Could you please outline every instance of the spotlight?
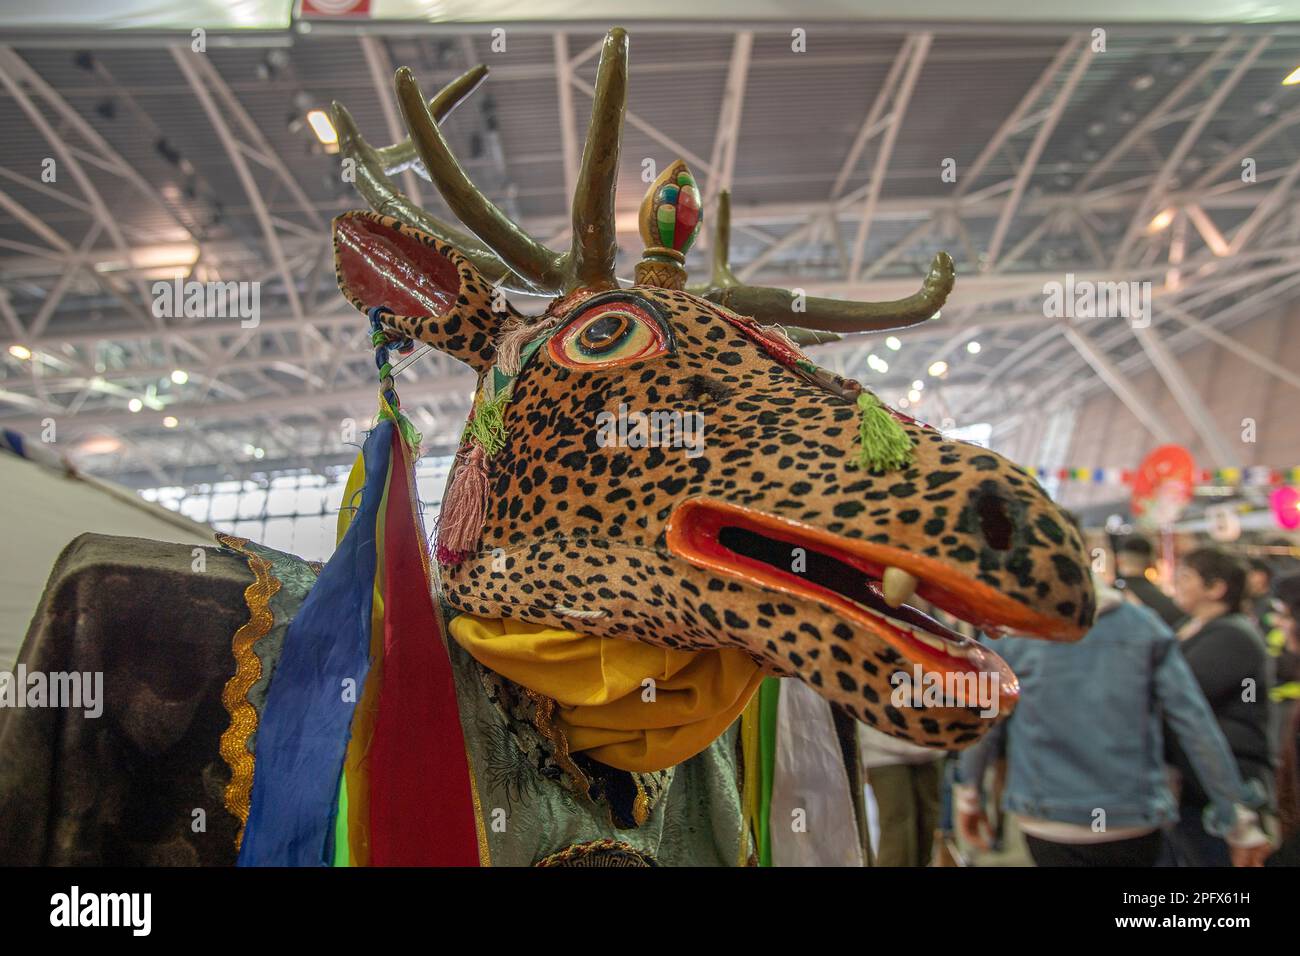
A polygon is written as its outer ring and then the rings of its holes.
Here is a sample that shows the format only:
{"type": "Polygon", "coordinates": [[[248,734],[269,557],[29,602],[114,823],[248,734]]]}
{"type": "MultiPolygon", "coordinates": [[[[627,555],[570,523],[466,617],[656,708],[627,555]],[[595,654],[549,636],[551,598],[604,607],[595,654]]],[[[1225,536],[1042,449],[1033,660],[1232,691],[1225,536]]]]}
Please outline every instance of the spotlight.
{"type": "Polygon", "coordinates": [[[178,427],[178,419],[173,416],[166,416],[163,420],[164,427],[171,429],[178,427]]]}
{"type": "Polygon", "coordinates": [[[1171,207],[1162,210],[1150,221],[1147,232],[1152,233],[1162,231],[1172,223],[1174,216],[1174,211],[1171,207]]]}
{"type": "Polygon", "coordinates": [[[932,363],[928,369],[928,374],[937,378],[943,376],[948,370],[948,365],[944,360],[939,360],[932,363]]]}
{"type": "Polygon", "coordinates": [[[177,385],[183,385],[187,383],[189,379],[189,375],[185,370],[177,369],[172,371],[170,378],[173,383],[177,385]]]}
{"type": "Polygon", "coordinates": [[[16,344],[10,346],[8,350],[10,355],[22,361],[29,360],[32,356],[31,350],[24,346],[16,344]]]}
{"type": "Polygon", "coordinates": [[[137,413],[141,411],[143,407],[143,402],[137,398],[133,398],[128,403],[128,409],[133,413],[137,413]]]}
{"type": "Polygon", "coordinates": [[[893,351],[897,351],[901,349],[902,341],[895,336],[890,336],[886,338],[885,343],[888,348],[893,351]]]}
{"type": "Polygon", "coordinates": [[[331,120],[323,110],[315,109],[308,112],[306,117],[308,122],[320,143],[332,152],[337,151],[338,145],[338,138],[336,130],[331,120]]]}
{"type": "Polygon", "coordinates": [[[981,344],[977,341],[973,340],[967,344],[966,349],[969,354],[978,354],[981,350],[981,344]]]}

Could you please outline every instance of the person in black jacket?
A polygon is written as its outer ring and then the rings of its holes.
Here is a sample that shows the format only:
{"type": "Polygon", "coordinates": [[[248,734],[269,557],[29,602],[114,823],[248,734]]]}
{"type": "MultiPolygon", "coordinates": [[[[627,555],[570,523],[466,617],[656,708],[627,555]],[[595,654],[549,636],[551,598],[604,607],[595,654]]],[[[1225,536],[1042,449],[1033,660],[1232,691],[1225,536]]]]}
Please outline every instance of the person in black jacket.
{"type": "Polygon", "coordinates": [[[1116,579],[1113,585],[1131,602],[1149,608],[1157,614],[1166,625],[1175,630],[1185,622],[1187,616],[1174,601],[1146,576],[1148,571],[1154,565],[1154,548],[1146,538],[1135,535],[1123,539],[1116,548],[1116,579]]]}
{"type": "MultiPolygon", "coordinates": [[[[1178,632],[1182,650],[1230,746],[1243,780],[1254,781],[1261,803],[1265,803],[1274,775],[1274,759],[1269,730],[1269,694],[1271,682],[1266,645],[1249,617],[1241,611],[1245,596],[1246,568],[1237,558],[1217,548],[1200,548],[1184,556],[1175,575],[1176,603],[1189,618],[1178,632]]],[[[1205,832],[1201,816],[1208,801],[1180,749],[1171,747],[1171,763],[1183,774],[1179,823],[1169,836],[1175,860],[1182,865],[1201,866],[1230,865],[1229,850],[1224,841],[1205,832]]]]}
{"type": "MultiPolygon", "coordinates": [[[[1277,802],[1282,842],[1266,865],[1300,866],[1300,706],[1283,710],[1285,718],[1279,722],[1282,729],[1277,780],[1277,802]]],[[[1278,661],[1279,681],[1300,681],[1300,572],[1279,578],[1275,587],[1278,601],[1275,616],[1275,623],[1282,633],[1285,644],[1283,655],[1278,661]]],[[[1278,704],[1295,704],[1294,700],[1283,699],[1278,704]]]]}

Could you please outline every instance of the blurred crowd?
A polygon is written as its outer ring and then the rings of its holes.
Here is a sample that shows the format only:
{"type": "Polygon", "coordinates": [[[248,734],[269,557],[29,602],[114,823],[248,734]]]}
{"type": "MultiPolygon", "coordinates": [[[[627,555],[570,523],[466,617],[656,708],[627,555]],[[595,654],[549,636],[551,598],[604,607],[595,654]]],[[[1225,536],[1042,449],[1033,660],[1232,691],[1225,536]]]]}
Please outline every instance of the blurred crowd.
{"type": "Polygon", "coordinates": [[[950,865],[996,859],[1016,830],[1034,863],[1041,866],[1225,866],[1296,865],[1300,860],[1300,562],[1285,540],[1247,551],[1200,544],[1162,551],[1141,534],[1106,541],[1092,551],[1098,613],[1093,628],[1077,643],[976,635],[1009,663],[1021,682],[1019,700],[1011,715],[970,750],[940,755],[861,727],[861,753],[879,824],[876,863],[897,866],[950,865]]]}

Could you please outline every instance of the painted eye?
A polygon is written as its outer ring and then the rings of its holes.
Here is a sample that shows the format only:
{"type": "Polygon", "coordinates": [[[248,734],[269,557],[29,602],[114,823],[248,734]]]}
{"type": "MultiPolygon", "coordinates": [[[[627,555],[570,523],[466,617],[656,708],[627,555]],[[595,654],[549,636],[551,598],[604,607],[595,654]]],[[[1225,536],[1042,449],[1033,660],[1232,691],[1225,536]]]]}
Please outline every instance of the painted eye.
{"type": "Polygon", "coordinates": [[[571,367],[596,368],[618,366],[652,358],[667,352],[669,347],[662,325],[647,309],[629,299],[593,303],[584,310],[551,340],[549,347],[554,360],[571,367]]]}

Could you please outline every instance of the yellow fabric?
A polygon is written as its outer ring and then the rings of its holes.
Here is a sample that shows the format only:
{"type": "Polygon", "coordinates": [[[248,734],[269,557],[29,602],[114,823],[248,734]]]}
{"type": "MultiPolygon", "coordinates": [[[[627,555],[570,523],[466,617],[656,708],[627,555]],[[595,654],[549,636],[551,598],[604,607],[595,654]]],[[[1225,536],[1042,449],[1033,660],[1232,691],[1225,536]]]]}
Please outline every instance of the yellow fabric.
{"type": "Polygon", "coordinates": [[[726,648],[703,651],[678,651],[630,641],[585,635],[564,629],[509,620],[491,620],[463,614],[452,619],[449,630],[457,642],[480,663],[517,684],[557,701],[557,722],[565,734],[571,753],[584,752],[591,758],[618,769],[640,772],[665,769],[701,752],[730,726],[744,709],[763,679],[762,671],[742,650],[726,648]],[[643,680],[653,679],[653,701],[643,680]]]}

